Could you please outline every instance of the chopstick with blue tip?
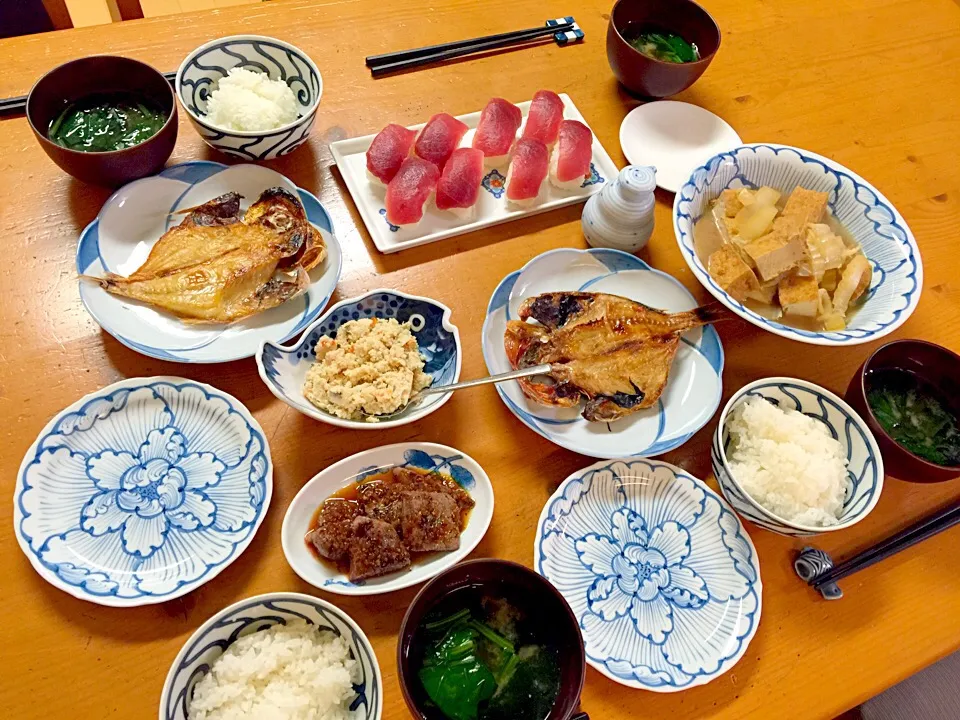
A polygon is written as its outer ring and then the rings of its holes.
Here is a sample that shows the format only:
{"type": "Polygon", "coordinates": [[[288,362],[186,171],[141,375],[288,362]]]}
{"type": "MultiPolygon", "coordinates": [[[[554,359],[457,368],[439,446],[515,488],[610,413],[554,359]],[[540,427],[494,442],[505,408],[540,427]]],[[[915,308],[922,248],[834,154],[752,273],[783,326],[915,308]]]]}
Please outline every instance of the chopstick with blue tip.
{"type": "Polygon", "coordinates": [[[386,73],[451,59],[474,53],[506,47],[527,42],[531,40],[547,37],[573,29],[575,23],[566,23],[553,26],[540,26],[523,30],[408,50],[367,57],[366,63],[374,76],[386,73]]]}

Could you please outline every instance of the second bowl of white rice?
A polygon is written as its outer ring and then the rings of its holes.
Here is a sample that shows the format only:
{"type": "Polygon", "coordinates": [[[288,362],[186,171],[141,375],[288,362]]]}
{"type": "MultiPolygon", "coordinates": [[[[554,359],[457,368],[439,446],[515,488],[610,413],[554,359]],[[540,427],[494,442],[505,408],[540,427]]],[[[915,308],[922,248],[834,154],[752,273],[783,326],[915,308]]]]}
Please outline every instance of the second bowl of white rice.
{"type": "Polygon", "coordinates": [[[884,474],[881,455],[870,429],[854,410],[835,394],[810,382],[793,378],[775,377],[754,381],[734,394],[721,412],[711,451],[713,469],[724,496],[743,517],[769,530],[790,536],[807,536],[849,527],[867,516],[879,500],[884,474]]]}

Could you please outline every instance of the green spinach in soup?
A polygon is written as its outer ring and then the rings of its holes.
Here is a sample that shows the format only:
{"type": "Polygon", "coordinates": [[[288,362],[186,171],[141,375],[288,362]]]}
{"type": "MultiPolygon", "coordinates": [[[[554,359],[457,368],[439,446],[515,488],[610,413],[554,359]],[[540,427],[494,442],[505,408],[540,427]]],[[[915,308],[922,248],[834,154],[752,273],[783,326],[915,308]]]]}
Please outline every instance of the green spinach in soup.
{"type": "Polygon", "coordinates": [[[86,152],[106,152],[120,150],[134,146],[152,137],[162,128],[167,118],[166,113],[151,100],[134,94],[125,93],[90,96],[69,105],[51,122],[48,135],[51,140],[65,148],[86,152]]]}
{"type": "Polygon", "coordinates": [[[868,403],[875,417],[882,427],[898,444],[919,457],[942,466],[960,466],[960,424],[955,413],[938,398],[941,393],[908,371],[893,369],[883,369],[870,372],[866,378],[868,403]]]}
{"type": "Polygon", "coordinates": [[[688,42],[678,34],[650,26],[642,25],[635,28],[629,27],[625,36],[630,45],[643,54],[657,60],[678,64],[696,61],[700,59],[699,51],[696,45],[688,42]]]}

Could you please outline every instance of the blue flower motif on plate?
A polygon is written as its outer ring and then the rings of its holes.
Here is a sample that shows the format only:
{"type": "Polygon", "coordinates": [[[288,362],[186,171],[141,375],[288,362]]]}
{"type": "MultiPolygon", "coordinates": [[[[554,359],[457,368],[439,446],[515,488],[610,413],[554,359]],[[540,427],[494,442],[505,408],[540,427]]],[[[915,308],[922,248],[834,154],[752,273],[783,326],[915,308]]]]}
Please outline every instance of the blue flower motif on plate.
{"type": "Polygon", "coordinates": [[[383,217],[391,232],[395,232],[399,231],[400,227],[389,222],[386,218],[386,208],[381,208],[378,213],[383,217]]]}
{"type": "Polygon", "coordinates": [[[581,186],[584,188],[588,186],[605,182],[605,178],[601,176],[594,163],[591,162],[590,167],[591,172],[589,177],[585,179],[581,186]]]}
{"type": "Polygon", "coordinates": [[[501,198],[505,191],[505,186],[506,178],[498,170],[494,168],[484,177],[481,183],[483,188],[497,199],[501,198]]]}

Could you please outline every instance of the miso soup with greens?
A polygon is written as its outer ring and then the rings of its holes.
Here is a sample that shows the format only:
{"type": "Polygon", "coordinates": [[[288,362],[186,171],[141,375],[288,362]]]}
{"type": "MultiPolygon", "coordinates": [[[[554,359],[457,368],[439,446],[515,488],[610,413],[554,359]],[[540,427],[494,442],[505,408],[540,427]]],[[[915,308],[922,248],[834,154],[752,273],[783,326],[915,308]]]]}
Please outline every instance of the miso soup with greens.
{"type": "Polygon", "coordinates": [[[527,608],[521,598],[509,597],[476,587],[464,587],[453,592],[426,615],[417,630],[416,641],[420,655],[414,664],[427,707],[436,710],[435,717],[450,720],[544,720],[551,712],[560,690],[560,660],[558,648],[552,643],[550,630],[532,608],[527,608]]]}
{"type": "Polygon", "coordinates": [[[162,128],[167,119],[167,113],[153,100],[137,94],[124,92],[92,95],[70,104],[51,122],[47,135],[52,141],[68,149],[85,152],[109,152],[125,149],[141,143],[153,136],[162,128]]]}
{"type": "Polygon", "coordinates": [[[624,28],[623,37],[634,49],[651,58],[661,61],[679,64],[697,61],[701,56],[695,43],[689,42],[679,35],[655,25],[644,23],[633,23],[624,28]]]}

